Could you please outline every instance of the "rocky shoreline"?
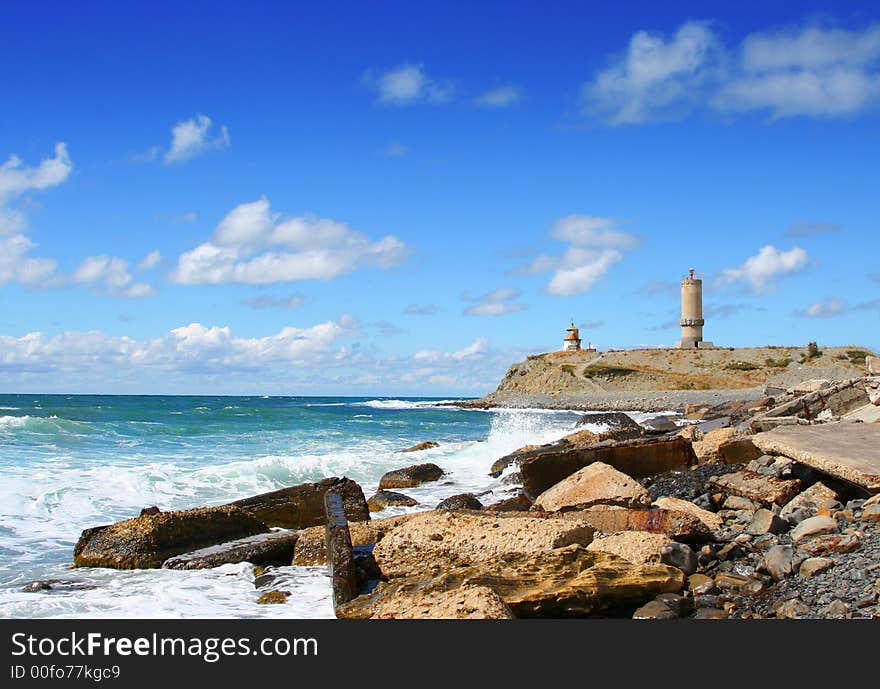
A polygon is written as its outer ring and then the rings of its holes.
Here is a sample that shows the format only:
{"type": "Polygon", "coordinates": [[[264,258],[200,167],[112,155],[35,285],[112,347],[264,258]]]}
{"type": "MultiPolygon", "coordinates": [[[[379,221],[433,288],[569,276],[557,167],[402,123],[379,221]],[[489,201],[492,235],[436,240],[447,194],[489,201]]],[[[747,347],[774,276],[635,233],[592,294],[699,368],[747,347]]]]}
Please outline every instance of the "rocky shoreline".
{"type": "MultiPolygon", "coordinates": [[[[444,468],[424,461],[385,473],[369,502],[358,484],[346,478],[330,478],[236,501],[224,506],[165,513],[152,506],[130,520],[84,530],[74,550],[74,567],[205,569],[232,562],[251,562],[260,603],[284,605],[289,595],[275,566],[327,566],[337,618],[437,618],[624,617],[640,619],[878,618],[880,608],[880,377],[869,376],[839,381],[815,380],[760,399],[690,398],[676,418],[666,414],[637,423],[623,412],[586,413],[582,428],[553,443],[522,448],[486,467],[486,474],[501,479],[508,497],[485,506],[480,495],[462,494],[443,501],[436,509],[380,518],[388,505],[407,505],[407,488],[444,479],[444,468]]],[[[39,594],[76,582],[33,582],[24,589],[39,594]]]]}

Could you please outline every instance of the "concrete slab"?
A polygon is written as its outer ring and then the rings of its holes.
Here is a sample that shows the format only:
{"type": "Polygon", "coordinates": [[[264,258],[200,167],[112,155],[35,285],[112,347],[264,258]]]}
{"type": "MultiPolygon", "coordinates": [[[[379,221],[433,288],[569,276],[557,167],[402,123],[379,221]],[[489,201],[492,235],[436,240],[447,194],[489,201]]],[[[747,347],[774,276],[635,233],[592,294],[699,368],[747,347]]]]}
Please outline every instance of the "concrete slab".
{"type": "Polygon", "coordinates": [[[843,418],[847,420],[858,420],[867,423],[874,423],[880,421],[880,407],[870,404],[846,414],[843,418]]]}
{"type": "Polygon", "coordinates": [[[880,492],[880,424],[870,423],[838,422],[807,426],[783,426],[752,436],[753,443],[765,453],[786,456],[819,471],[862,487],[872,492],[880,492]]]}

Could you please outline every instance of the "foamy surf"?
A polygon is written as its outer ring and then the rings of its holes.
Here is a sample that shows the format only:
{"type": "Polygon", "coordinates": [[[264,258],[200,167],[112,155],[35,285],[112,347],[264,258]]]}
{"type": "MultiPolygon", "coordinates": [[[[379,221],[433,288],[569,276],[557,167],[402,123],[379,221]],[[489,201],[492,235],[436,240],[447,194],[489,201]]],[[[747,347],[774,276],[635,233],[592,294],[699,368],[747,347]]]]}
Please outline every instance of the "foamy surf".
{"type": "Polygon", "coordinates": [[[401,491],[418,501],[414,508],[388,508],[378,516],[430,509],[449,496],[471,491],[486,505],[510,496],[510,488],[487,474],[493,461],[524,445],[551,442],[573,431],[583,412],[499,409],[487,413],[446,406],[442,400],[261,398],[118,398],[28,399],[0,397],[7,406],[21,406],[22,416],[1,416],[0,437],[5,449],[0,458],[0,617],[331,617],[330,589],[324,568],[283,567],[277,587],[293,592],[286,605],[257,605],[251,567],[247,563],[193,572],[150,570],[127,572],[98,569],[69,570],[73,546],[84,528],[136,516],[143,507],[155,505],[165,510],[217,504],[331,476],[346,476],[360,483],[367,498],[376,491],[383,473],[415,463],[434,462],[447,472],[441,480],[401,491]],[[20,589],[35,578],[77,582],[75,588],[24,594],[20,589]],[[398,450],[428,439],[440,443],[436,448],[405,454],[398,450]],[[238,407],[251,415],[237,418],[238,407]]]}

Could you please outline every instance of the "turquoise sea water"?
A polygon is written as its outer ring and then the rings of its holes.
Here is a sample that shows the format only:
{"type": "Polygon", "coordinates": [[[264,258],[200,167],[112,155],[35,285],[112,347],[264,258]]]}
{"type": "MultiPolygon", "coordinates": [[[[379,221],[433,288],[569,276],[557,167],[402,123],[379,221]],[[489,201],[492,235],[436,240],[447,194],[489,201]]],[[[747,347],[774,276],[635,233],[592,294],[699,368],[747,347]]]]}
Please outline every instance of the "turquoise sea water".
{"type": "Polygon", "coordinates": [[[330,476],[347,476],[359,482],[369,498],[385,471],[416,463],[432,461],[448,471],[444,480],[404,491],[419,501],[418,507],[389,509],[381,516],[434,507],[441,499],[457,493],[492,491],[480,498],[485,504],[508,496],[503,485],[486,474],[493,460],[523,445],[555,439],[571,431],[581,415],[573,412],[509,411],[471,411],[436,404],[439,400],[290,397],[0,395],[0,617],[332,617],[326,573],[323,567],[285,567],[283,587],[293,593],[286,605],[257,605],[251,566],[244,564],[192,572],[145,570],[126,572],[97,569],[69,569],[74,544],[84,528],[136,516],[143,507],[155,505],[164,510],[221,504],[240,498],[330,476]],[[48,593],[23,593],[22,586],[35,579],[59,579],[71,584],[48,593]],[[438,449],[400,455],[397,450],[425,440],[440,442],[438,449]]]}

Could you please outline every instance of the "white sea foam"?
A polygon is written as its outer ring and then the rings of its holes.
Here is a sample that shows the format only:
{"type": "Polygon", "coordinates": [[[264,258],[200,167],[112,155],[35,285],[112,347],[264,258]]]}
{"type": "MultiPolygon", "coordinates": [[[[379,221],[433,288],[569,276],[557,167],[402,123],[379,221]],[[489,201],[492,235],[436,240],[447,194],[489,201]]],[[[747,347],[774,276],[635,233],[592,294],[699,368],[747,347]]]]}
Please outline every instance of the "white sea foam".
{"type": "Polygon", "coordinates": [[[453,410],[459,409],[459,407],[451,406],[446,407],[460,400],[413,401],[394,399],[388,400],[372,400],[361,402],[352,403],[352,406],[357,406],[368,407],[377,409],[396,410],[425,409],[440,407],[441,406],[453,410]]]}

